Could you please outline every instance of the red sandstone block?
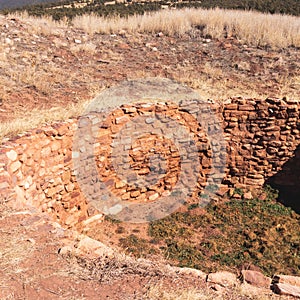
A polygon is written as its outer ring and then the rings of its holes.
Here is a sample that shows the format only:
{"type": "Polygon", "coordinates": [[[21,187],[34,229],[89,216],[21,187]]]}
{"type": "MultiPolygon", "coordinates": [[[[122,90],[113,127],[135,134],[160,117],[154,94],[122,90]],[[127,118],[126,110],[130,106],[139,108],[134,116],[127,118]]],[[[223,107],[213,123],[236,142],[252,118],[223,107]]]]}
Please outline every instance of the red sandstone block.
{"type": "Polygon", "coordinates": [[[130,193],[128,192],[124,194],[121,196],[122,201],[123,200],[129,200],[130,198],[130,193]]]}
{"type": "Polygon", "coordinates": [[[138,191],[133,191],[130,193],[130,197],[136,198],[137,197],[140,195],[140,191],[136,190],[138,191]]]}
{"type": "Polygon", "coordinates": [[[58,134],[57,130],[52,127],[47,127],[43,129],[44,134],[47,136],[56,136],[58,134]]]}
{"type": "Polygon", "coordinates": [[[237,110],[238,106],[238,104],[236,103],[228,103],[230,104],[226,104],[224,108],[224,111],[229,110],[237,110]]]}
{"type": "Polygon", "coordinates": [[[117,109],[113,111],[111,115],[113,116],[113,118],[124,116],[124,111],[121,109],[117,109]]]}
{"type": "Polygon", "coordinates": [[[27,166],[31,166],[35,165],[35,161],[31,158],[24,160],[24,164],[27,166]]]}
{"type": "Polygon", "coordinates": [[[41,152],[41,156],[42,158],[46,158],[50,156],[51,152],[51,148],[49,147],[44,147],[46,148],[42,148],[40,152],[41,152]]]}
{"type": "Polygon", "coordinates": [[[8,159],[12,161],[16,161],[18,156],[18,153],[16,151],[12,150],[11,150],[7,152],[6,151],[6,155],[8,159]]]}
{"type": "Polygon", "coordinates": [[[51,141],[50,148],[51,146],[51,151],[56,152],[62,148],[62,144],[60,140],[56,140],[52,142],[51,141]]]}
{"type": "Polygon", "coordinates": [[[8,169],[10,173],[14,173],[20,169],[21,165],[22,165],[20,161],[16,161],[12,163],[11,163],[8,168],[8,169]]]}
{"type": "Polygon", "coordinates": [[[115,124],[124,124],[128,122],[130,120],[128,116],[124,115],[122,116],[116,117],[115,120],[115,124]]]}
{"type": "Polygon", "coordinates": [[[69,128],[68,124],[60,124],[60,126],[56,128],[57,132],[59,136],[63,136],[64,135],[68,132],[69,128]]]}

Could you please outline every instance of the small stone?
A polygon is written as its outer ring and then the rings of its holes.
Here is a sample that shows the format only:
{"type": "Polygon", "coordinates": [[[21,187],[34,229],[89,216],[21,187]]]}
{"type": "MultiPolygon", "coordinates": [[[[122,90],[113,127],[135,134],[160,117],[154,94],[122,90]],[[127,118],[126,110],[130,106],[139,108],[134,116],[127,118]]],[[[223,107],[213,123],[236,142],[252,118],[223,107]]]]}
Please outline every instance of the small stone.
{"type": "Polygon", "coordinates": [[[271,284],[272,279],[264,275],[260,272],[252,270],[242,270],[242,274],[244,282],[246,282],[252,285],[259,287],[269,288],[271,284]]]}
{"type": "Polygon", "coordinates": [[[146,118],[145,123],[147,124],[151,124],[155,122],[155,118],[146,118]]]}
{"type": "Polygon", "coordinates": [[[21,167],[21,163],[20,161],[16,161],[12,163],[9,167],[10,172],[13,173],[17,171],[21,167]]]}
{"type": "Polygon", "coordinates": [[[199,270],[191,268],[185,267],[181,268],[178,268],[177,270],[179,274],[190,275],[195,276],[193,277],[197,277],[201,279],[205,280],[207,276],[205,273],[199,270]]]}
{"type": "Polygon", "coordinates": [[[13,44],[13,41],[9,38],[5,38],[5,43],[11,45],[9,44],[13,44]]]}
{"type": "Polygon", "coordinates": [[[83,42],[79,39],[74,39],[74,42],[77,44],[81,44],[83,42]]]}
{"type": "Polygon", "coordinates": [[[126,186],[126,183],[123,181],[117,181],[115,184],[115,188],[117,189],[122,188],[126,186]]]}
{"type": "Polygon", "coordinates": [[[117,125],[118,124],[123,124],[129,121],[129,118],[126,116],[119,116],[121,117],[116,117],[115,121],[117,125]]]}
{"type": "Polygon", "coordinates": [[[72,192],[75,188],[75,187],[74,183],[70,183],[65,186],[65,190],[68,192],[72,192]]]}
{"type": "Polygon", "coordinates": [[[236,275],[230,272],[224,271],[219,271],[221,272],[211,273],[207,276],[207,282],[213,283],[214,284],[218,284],[224,287],[233,286],[238,284],[236,275]]]}
{"type": "Polygon", "coordinates": [[[27,241],[31,243],[33,245],[36,243],[34,239],[32,238],[28,238],[27,241]]]}
{"type": "Polygon", "coordinates": [[[126,200],[130,199],[130,193],[128,192],[126,193],[121,196],[122,201],[123,200],[126,200]]]}
{"type": "Polygon", "coordinates": [[[223,46],[226,50],[227,49],[232,48],[232,44],[228,43],[224,43],[223,46]]]}
{"type": "Polygon", "coordinates": [[[92,254],[96,252],[94,251],[98,251],[98,253],[97,254],[101,256],[103,255],[108,256],[113,255],[113,250],[106,246],[102,243],[86,236],[82,238],[77,245],[76,244],[78,250],[83,254],[87,253],[92,254]]]}
{"type": "Polygon", "coordinates": [[[210,288],[215,291],[219,293],[223,292],[224,291],[224,287],[218,284],[212,284],[210,288]]]}
{"type": "Polygon", "coordinates": [[[235,194],[234,193],[232,197],[235,199],[241,199],[242,197],[240,194],[236,193],[235,194]]]}
{"type": "Polygon", "coordinates": [[[133,198],[135,198],[139,196],[140,195],[140,191],[136,190],[138,191],[134,191],[130,193],[130,196],[133,198]]]}
{"type": "Polygon", "coordinates": [[[117,33],[121,36],[125,37],[126,35],[126,31],[123,29],[121,30],[117,33]]]}
{"type": "Polygon", "coordinates": [[[98,221],[96,222],[102,221],[103,217],[103,214],[98,214],[96,215],[95,215],[91,217],[86,220],[85,220],[81,223],[85,226],[89,224],[98,221]]]}
{"type": "Polygon", "coordinates": [[[216,193],[218,196],[224,197],[226,194],[227,192],[228,194],[229,188],[225,186],[223,186],[219,188],[216,193]]]}
{"type": "Polygon", "coordinates": [[[252,193],[250,191],[245,193],[244,193],[243,197],[245,198],[243,199],[249,200],[253,199],[252,193]]]}
{"type": "Polygon", "coordinates": [[[58,250],[58,253],[62,255],[66,255],[73,252],[74,250],[75,249],[71,246],[65,246],[61,248],[58,250]]]}
{"type": "Polygon", "coordinates": [[[10,151],[6,153],[7,157],[12,161],[15,161],[17,159],[18,155],[16,151],[12,150],[10,150],[10,151]]]}
{"type": "Polygon", "coordinates": [[[160,194],[156,193],[154,194],[150,196],[149,195],[149,200],[152,201],[156,200],[159,196],[159,195],[160,194]]]}

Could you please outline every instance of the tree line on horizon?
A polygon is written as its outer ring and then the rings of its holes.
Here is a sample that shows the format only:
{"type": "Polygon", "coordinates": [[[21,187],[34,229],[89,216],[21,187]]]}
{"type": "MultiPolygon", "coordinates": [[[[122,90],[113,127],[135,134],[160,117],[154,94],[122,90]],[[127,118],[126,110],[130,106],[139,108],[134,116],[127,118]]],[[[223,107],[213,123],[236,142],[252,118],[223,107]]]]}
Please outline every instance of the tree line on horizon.
{"type": "Polygon", "coordinates": [[[19,8],[5,9],[0,11],[3,14],[7,14],[17,12],[27,11],[29,15],[41,17],[47,15],[51,16],[55,20],[59,20],[63,18],[73,19],[75,16],[92,13],[97,15],[106,17],[111,16],[119,16],[124,17],[136,14],[144,14],[145,12],[158,11],[164,6],[168,6],[174,8],[182,8],[186,7],[193,8],[217,8],[247,10],[254,10],[266,13],[276,14],[275,13],[300,16],[300,0],[200,0],[191,0],[179,2],[176,0],[162,0],[147,2],[132,2],[132,0],[126,0],[126,2],[107,5],[104,4],[111,0],[95,0],[91,2],[87,2],[84,0],[77,1],[69,0],[51,3],[44,3],[33,5],[24,6],[19,8]],[[86,6],[82,7],[75,7],[75,3],[86,3],[86,6]],[[69,5],[71,7],[62,7],[65,5],[69,5]]]}

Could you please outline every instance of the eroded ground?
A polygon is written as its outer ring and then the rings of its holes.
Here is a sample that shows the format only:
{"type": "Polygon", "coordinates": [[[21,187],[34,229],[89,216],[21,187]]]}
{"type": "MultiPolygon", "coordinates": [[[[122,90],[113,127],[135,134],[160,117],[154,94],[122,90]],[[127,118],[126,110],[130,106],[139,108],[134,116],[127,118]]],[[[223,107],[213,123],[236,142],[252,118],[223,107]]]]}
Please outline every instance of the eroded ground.
{"type": "Polygon", "coordinates": [[[1,35],[0,72],[0,104],[0,121],[5,122],[28,115],[34,110],[63,107],[93,98],[100,90],[122,80],[157,76],[175,79],[198,90],[204,98],[223,99],[237,95],[262,97],[271,96],[282,97],[286,96],[296,99],[300,99],[300,60],[299,49],[291,48],[282,50],[260,49],[243,44],[233,38],[218,40],[203,39],[196,29],[178,38],[151,34],[127,34],[123,32],[117,35],[89,35],[81,30],[68,28],[43,28],[38,24],[0,16],[1,35]]]}

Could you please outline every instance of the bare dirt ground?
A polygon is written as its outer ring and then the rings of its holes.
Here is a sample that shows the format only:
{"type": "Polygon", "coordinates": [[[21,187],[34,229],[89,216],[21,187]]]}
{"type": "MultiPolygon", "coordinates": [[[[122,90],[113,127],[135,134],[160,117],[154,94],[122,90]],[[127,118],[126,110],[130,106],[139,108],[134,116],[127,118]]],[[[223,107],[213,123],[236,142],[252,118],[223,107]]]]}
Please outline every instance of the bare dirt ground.
{"type": "Polygon", "coordinates": [[[142,299],[142,295],[146,293],[151,284],[171,285],[175,288],[192,286],[191,279],[173,278],[164,277],[160,274],[153,276],[149,269],[149,275],[145,274],[126,273],[122,276],[101,280],[99,275],[93,275],[86,269],[82,267],[71,257],[66,258],[58,254],[60,248],[65,245],[62,241],[70,238],[71,233],[53,225],[47,216],[39,214],[33,210],[13,211],[2,205],[0,222],[1,226],[0,235],[1,235],[0,250],[1,258],[0,263],[1,269],[0,274],[1,282],[0,299],[142,299]]]}
{"type": "Polygon", "coordinates": [[[70,255],[59,254],[60,250],[67,242],[72,240],[74,234],[56,225],[44,214],[39,213],[32,208],[24,210],[13,210],[5,205],[1,205],[0,232],[1,239],[0,246],[0,280],[0,299],[144,299],[260,299],[290,299],[286,297],[274,295],[269,289],[257,288],[246,285],[239,287],[224,288],[220,287],[216,290],[214,286],[205,282],[204,277],[197,278],[193,275],[168,273],[158,268],[156,263],[145,268],[134,262],[118,265],[117,261],[105,263],[87,258],[80,258],[70,255]],[[163,297],[166,293],[173,293],[171,297],[163,297]],[[178,298],[173,294],[178,290],[178,298]],[[184,295],[180,296],[181,291],[185,291],[184,295]],[[98,264],[103,266],[97,268],[98,264]],[[186,293],[190,290],[191,294],[186,293]]]}

